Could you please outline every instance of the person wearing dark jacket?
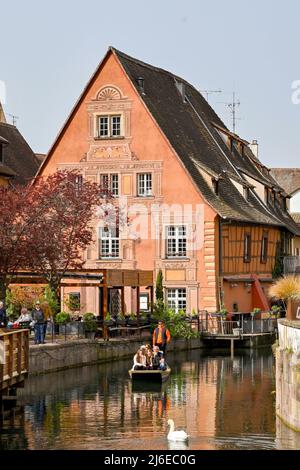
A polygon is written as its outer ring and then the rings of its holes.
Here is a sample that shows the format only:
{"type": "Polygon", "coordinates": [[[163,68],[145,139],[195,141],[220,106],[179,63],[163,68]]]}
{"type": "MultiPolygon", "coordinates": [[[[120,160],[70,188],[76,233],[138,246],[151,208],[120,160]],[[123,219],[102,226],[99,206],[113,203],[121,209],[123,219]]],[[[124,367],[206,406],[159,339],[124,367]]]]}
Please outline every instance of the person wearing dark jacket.
{"type": "Polygon", "coordinates": [[[35,305],[35,307],[32,311],[32,318],[34,323],[35,337],[35,344],[44,344],[45,331],[44,329],[45,319],[44,314],[40,307],[40,303],[38,300],[35,305]]]}
{"type": "Polygon", "coordinates": [[[4,304],[1,300],[0,303],[0,328],[5,328],[7,326],[7,322],[6,311],[4,307],[4,304]]]}

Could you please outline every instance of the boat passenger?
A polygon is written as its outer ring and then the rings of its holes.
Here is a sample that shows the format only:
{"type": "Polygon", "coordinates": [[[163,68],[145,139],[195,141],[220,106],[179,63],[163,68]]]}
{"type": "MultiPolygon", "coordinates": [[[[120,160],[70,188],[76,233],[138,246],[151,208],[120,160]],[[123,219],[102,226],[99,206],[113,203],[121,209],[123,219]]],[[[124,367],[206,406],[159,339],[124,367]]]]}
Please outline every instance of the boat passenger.
{"type": "Polygon", "coordinates": [[[134,363],[133,366],[133,370],[145,370],[146,368],[145,357],[142,353],[141,347],[135,355],[133,359],[134,363]]]}
{"type": "Polygon", "coordinates": [[[152,365],[154,370],[158,369],[160,364],[160,361],[163,356],[163,353],[160,351],[158,346],[154,346],[153,349],[152,365]]]}
{"type": "Polygon", "coordinates": [[[167,364],[164,357],[163,356],[160,360],[160,363],[158,369],[163,371],[167,369],[167,364]]]}
{"type": "Polygon", "coordinates": [[[146,356],[146,366],[147,370],[152,370],[153,368],[153,361],[152,363],[153,355],[152,350],[147,349],[146,356]]]}

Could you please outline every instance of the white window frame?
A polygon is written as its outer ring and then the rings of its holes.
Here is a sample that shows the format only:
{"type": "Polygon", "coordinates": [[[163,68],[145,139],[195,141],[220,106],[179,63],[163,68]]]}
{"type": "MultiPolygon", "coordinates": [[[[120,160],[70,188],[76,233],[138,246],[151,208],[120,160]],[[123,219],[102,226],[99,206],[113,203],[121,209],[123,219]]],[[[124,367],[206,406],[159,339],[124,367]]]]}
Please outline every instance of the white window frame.
{"type": "Polygon", "coordinates": [[[119,229],[112,228],[108,227],[99,227],[99,259],[115,259],[120,258],[120,244],[119,229]]]}
{"type": "Polygon", "coordinates": [[[75,187],[77,195],[79,195],[82,189],[83,185],[83,175],[76,175],[75,180],[75,187]]]}
{"type": "Polygon", "coordinates": [[[187,225],[167,225],[166,228],[166,258],[187,258],[187,225]],[[172,243],[175,248],[174,250],[170,249],[172,247],[172,243]],[[170,233],[173,228],[174,230],[174,234],[170,233]],[[180,233],[181,230],[184,233],[180,233]]]}
{"type": "Polygon", "coordinates": [[[123,126],[122,123],[122,114],[120,113],[115,113],[113,114],[100,114],[96,115],[96,137],[100,139],[115,138],[117,139],[123,136],[122,133],[123,126]],[[106,118],[107,122],[107,133],[102,135],[101,134],[101,120],[106,118]],[[115,118],[119,118],[119,124],[118,126],[119,130],[119,134],[114,134],[114,122],[113,122],[115,118]]]}
{"type": "Polygon", "coordinates": [[[187,288],[183,288],[179,287],[181,288],[167,288],[166,296],[167,298],[167,302],[168,308],[172,309],[173,310],[177,313],[181,310],[186,311],[187,307],[187,288]]]}
{"type": "Polygon", "coordinates": [[[152,173],[138,173],[137,176],[137,193],[139,197],[148,197],[153,195],[152,178],[152,173]]]}
{"type": "MultiPolygon", "coordinates": [[[[102,178],[103,180],[105,176],[107,179],[108,184],[107,185],[107,190],[111,192],[111,193],[114,197],[118,197],[119,195],[119,174],[117,173],[110,173],[112,174],[106,173],[101,173],[100,176],[100,187],[102,184],[102,178]]],[[[100,189],[104,189],[106,188],[102,188],[100,189]]]]}

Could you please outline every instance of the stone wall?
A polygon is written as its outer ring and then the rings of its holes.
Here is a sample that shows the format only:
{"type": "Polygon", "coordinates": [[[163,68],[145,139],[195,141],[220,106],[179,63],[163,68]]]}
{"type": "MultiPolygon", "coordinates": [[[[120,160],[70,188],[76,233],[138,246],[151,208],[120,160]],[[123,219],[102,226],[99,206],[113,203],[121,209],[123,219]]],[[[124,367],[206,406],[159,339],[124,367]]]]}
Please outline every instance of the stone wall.
{"type": "MultiPolygon", "coordinates": [[[[147,337],[142,339],[105,341],[91,340],[78,340],[57,344],[49,344],[30,347],[30,363],[29,365],[30,375],[40,374],[50,372],[99,363],[114,361],[125,358],[132,357],[140,346],[150,341],[147,337]]],[[[197,349],[203,347],[201,339],[183,340],[173,340],[168,347],[168,351],[181,351],[191,349],[197,349]]]]}
{"type": "Polygon", "coordinates": [[[296,431],[300,432],[300,321],[291,322],[286,320],[279,320],[278,324],[279,338],[279,346],[276,351],[276,412],[286,425],[290,427],[296,431]]]}

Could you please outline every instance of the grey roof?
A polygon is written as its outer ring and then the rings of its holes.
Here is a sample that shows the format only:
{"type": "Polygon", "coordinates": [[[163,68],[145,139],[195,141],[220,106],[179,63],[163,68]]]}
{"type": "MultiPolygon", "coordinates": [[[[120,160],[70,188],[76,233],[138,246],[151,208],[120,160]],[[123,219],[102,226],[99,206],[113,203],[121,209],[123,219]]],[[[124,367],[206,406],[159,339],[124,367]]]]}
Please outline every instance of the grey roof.
{"type": "Polygon", "coordinates": [[[300,213],[292,213],[291,215],[295,222],[299,225],[300,225],[300,213]]]}
{"type": "Polygon", "coordinates": [[[292,195],[296,192],[300,190],[300,168],[273,168],[272,167],[271,172],[274,176],[280,185],[285,189],[288,194],[292,195]]]}
{"type": "Polygon", "coordinates": [[[34,178],[39,166],[39,162],[34,153],[17,128],[11,124],[0,122],[0,136],[5,139],[3,164],[10,169],[15,176],[12,182],[23,185],[29,182],[34,178]]]}
{"type": "Polygon", "coordinates": [[[254,155],[247,145],[243,155],[235,148],[231,152],[215,127],[218,126],[229,132],[225,125],[220,119],[201,94],[191,85],[183,79],[167,71],[150,65],[133,58],[115,49],[111,48],[118,58],[131,81],[152,115],[176,152],[206,200],[217,212],[222,218],[242,222],[282,226],[294,233],[300,234],[299,229],[289,214],[279,207],[267,206],[251,190],[249,200],[245,199],[231,181],[231,178],[244,185],[246,175],[277,191],[284,191],[267,169],[254,155]],[[219,182],[219,193],[217,196],[212,187],[206,182],[198,168],[205,168],[213,174],[223,174],[219,182]],[[140,87],[137,80],[141,76],[144,80],[144,91],[140,87]],[[178,83],[183,83],[185,91],[184,96],[180,93],[178,83]]]}

